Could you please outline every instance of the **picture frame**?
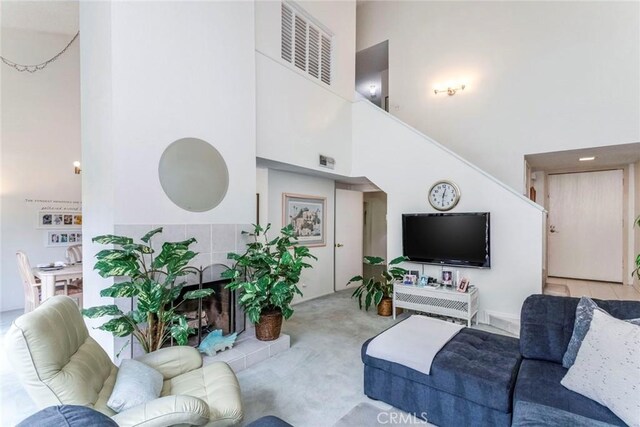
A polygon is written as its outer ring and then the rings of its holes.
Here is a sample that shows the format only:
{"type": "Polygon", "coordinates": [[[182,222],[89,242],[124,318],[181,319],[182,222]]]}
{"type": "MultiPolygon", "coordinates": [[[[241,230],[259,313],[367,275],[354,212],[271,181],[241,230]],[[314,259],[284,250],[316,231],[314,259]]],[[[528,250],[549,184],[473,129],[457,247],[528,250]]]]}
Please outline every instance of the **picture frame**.
{"type": "Polygon", "coordinates": [[[45,247],[62,247],[80,244],[82,244],[82,231],[68,230],[47,230],[46,235],[45,247]]]}
{"type": "Polygon", "coordinates": [[[38,216],[37,229],[53,229],[80,228],[82,225],[82,213],[77,211],[39,211],[38,216]]]}
{"type": "Polygon", "coordinates": [[[458,284],[456,290],[459,292],[467,292],[467,290],[469,286],[469,279],[463,277],[458,284]]]}
{"type": "Polygon", "coordinates": [[[326,246],[326,197],[303,195],[288,193],[283,193],[283,218],[282,222],[283,226],[292,225],[294,229],[294,235],[298,240],[298,245],[313,247],[317,247],[326,246]]]}
{"type": "Polygon", "coordinates": [[[403,284],[408,285],[415,285],[417,280],[417,276],[412,274],[405,274],[403,277],[403,284]]]}
{"type": "Polygon", "coordinates": [[[442,270],[441,280],[443,285],[449,286],[453,284],[453,272],[450,270],[442,270]]]}

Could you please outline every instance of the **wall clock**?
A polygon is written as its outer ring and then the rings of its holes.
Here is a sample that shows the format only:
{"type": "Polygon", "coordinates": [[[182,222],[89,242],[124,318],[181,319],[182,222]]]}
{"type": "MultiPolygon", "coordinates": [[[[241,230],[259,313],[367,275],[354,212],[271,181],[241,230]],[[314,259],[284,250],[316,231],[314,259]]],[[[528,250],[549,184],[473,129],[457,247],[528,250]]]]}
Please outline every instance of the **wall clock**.
{"type": "Polygon", "coordinates": [[[460,191],[457,185],[450,181],[442,180],[434,184],[429,191],[428,199],[432,207],[440,211],[447,211],[456,206],[460,198],[460,191]]]}

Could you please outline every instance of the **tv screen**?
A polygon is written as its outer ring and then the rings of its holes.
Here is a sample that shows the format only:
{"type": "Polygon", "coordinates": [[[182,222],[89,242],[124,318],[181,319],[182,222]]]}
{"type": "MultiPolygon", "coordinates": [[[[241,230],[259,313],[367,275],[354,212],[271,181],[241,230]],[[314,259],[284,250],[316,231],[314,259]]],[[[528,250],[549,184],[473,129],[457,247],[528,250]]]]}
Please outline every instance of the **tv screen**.
{"type": "Polygon", "coordinates": [[[403,214],[403,255],[407,256],[411,261],[423,263],[486,268],[490,267],[490,215],[487,211],[480,213],[448,213],[426,214],[403,214]]]}

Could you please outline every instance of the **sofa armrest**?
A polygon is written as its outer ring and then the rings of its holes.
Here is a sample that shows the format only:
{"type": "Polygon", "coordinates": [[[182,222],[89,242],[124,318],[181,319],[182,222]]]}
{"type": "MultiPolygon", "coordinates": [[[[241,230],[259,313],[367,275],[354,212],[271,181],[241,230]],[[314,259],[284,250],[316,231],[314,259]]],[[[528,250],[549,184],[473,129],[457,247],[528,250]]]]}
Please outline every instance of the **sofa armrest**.
{"type": "Polygon", "coordinates": [[[161,349],[135,358],[135,359],[159,371],[163,376],[165,380],[170,379],[187,372],[200,368],[202,365],[202,357],[197,349],[187,346],[175,346],[161,349]]]}
{"type": "Polygon", "coordinates": [[[186,424],[189,425],[203,425],[209,422],[209,409],[206,403],[202,400],[195,397],[182,395],[162,397],[121,412],[111,417],[120,427],[161,427],[186,424]]]}

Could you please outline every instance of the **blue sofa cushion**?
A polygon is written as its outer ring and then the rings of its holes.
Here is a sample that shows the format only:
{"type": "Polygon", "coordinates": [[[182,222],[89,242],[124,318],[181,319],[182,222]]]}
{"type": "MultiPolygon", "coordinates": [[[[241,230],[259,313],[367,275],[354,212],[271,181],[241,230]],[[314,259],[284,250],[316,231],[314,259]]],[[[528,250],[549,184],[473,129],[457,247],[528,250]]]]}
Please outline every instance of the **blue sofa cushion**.
{"type": "MultiPolygon", "coordinates": [[[[546,407],[550,411],[565,411],[578,416],[613,425],[625,426],[625,423],[605,407],[590,399],[567,389],[559,383],[567,371],[561,364],[545,361],[524,359],[521,364],[515,388],[514,401],[517,409],[519,402],[528,402],[546,407]]],[[[513,418],[518,418],[521,414],[516,410],[513,418]]],[[[545,410],[540,410],[539,414],[544,414],[545,410]]],[[[542,419],[538,425],[543,425],[542,419]]]]}
{"type": "MultiPolygon", "coordinates": [[[[532,295],[526,299],[523,305],[521,315],[520,344],[520,352],[524,358],[550,361],[562,364],[562,361],[573,332],[576,310],[579,299],[574,298],[544,295],[532,295]]],[[[640,301],[605,301],[595,299],[596,304],[614,317],[625,320],[640,317],[640,301]]]]}
{"type": "Polygon", "coordinates": [[[362,350],[362,359],[364,364],[425,385],[505,413],[511,413],[511,401],[515,380],[521,359],[517,339],[473,329],[464,328],[437,354],[433,361],[430,376],[398,364],[368,356],[366,350],[370,340],[364,343],[362,350]]]}
{"type": "Polygon", "coordinates": [[[511,427],[536,427],[559,426],[584,427],[610,427],[612,424],[597,421],[589,418],[555,408],[522,400],[515,403],[513,417],[511,427]]]}

